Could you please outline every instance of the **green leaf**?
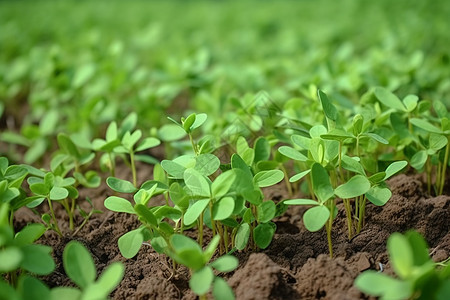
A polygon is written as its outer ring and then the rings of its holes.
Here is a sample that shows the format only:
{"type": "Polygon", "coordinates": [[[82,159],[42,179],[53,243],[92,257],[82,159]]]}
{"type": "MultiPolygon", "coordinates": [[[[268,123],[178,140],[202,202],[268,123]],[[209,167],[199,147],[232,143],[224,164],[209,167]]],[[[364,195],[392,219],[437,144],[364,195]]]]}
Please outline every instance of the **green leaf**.
{"type": "Polygon", "coordinates": [[[234,294],[232,290],[225,280],[219,277],[214,278],[213,286],[213,290],[212,292],[214,299],[219,300],[235,300],[234,294]]]}
{"type": "Polygon", "coordinates": [[[179,125],[173,124],[166,124],[159,128],[159,129],[157,133],[159,138],[163,141],[168,142],[170,142],[178,140],[186,136],[186,132],[179,125]]]}
{"type": "Polygon", "coordinates": [[[403,103],[406,108],[407,112],[412,112],[417,106],[419,98],[415,95],[408,95],[403,99],[403,103]]]}
{"type": "Polygon", "coordinates": [[[256,227],[254,228],[253,233],[254,240],[256,244],[259,248],[264,249],[268,247],[272,241],[275,230],[274,226],[269,223],[261,223],[256,227]]]}
{"type": "Polygon", "coordinates": [[[38,279],[27,275],[24,275],[19,278],[19,281],[17,286],[17,290],[21,295],[23,300],[24,299],[36,300],[41,299],[50,299],[50,289],[42,282],[38,279]]]}
{"type": "Polygon", "coordinates": [[[50,291],[51,295],[51,300],[57,300],[61,299],[70,300],[77,300],[81,299],[82,295],[81,291],[75,288],[65,287],[55,287],[50,291]]]}
{"type": "Polygon", "coordinates": [[[309,169],[292,176],[289,180],[289,182],[295,182],[301,179],[305,176],[311,172],[311,169],[309,169]]]}
{"type": "Polygon", "coordinates": [[[119,212],[123,212],[132,214],[136,214],[135,213],[134,209],[131,203],[127,200],[123,198],[115,196],[111,196],[104,200],[104,206],[108,209],[112,211],[119,212]]]}
{"type": "MultiPolygon", "coordinates": [[[[110,143],[110,142],[118,140],[118,130],[117,123],[114,121],[112,121],[108,126],[105,136],[106,140],[106,142],[110,143]]],[[[129,130],[131,130],[130,128],[129,130]]]]}
{"type": "Polygon", "coordinates": [[[59,115],[58,111],[54,110],[49,110],[44,116],[41,121],[39,125],[39,129],[40,133],[44,136],[51,135],[55,130],[58,124],[57,124],[59,120],[59,115]]]}
{"type": "Polygon", "coordinates": [[[342,158],[342,167],[347,170],[361,175],[365,175],[365,172],[363,167],[359,161],[359,158],[355,157],[355,158],[350,157],[346,155],[343,155],[342,158]]]}
{"type": "Polygon", "coordinates": [[[126,258],[132,258],[138,253],[141,246],[144,240],[144,239],[141,228],[139,228],[128,232],[123,235],[118,239],[118,243],[119,249],[122,255],[126,258]]]}
{"type": "Polygon", "coordinates": [[[235,204],[234,198],[230,197],[225,197],[214,203],[213,207],[212,216],[213,220],[223,220],[231,216],[234,210],[235,204]]]}
{"type": "Polygon", "coordinates": [[[286,200],[282,202],[288,205],[311,205],[316,206],[320,204],[317,201],[309,199],[289,199],[291,200],[286,200]]]}
{"type": "Polygon", "coordinates": [[[370,189],[371,185],[368,179],[365,177],[361,175],[356,175],[351,178],[345,183],[337,187],[334,192],[335,194],[336,195],[342,199],[347,199],[354,198],[356,197],[364,194],[370,189]]]}
{"type": "Polygon", "coordinates": [[[113,190],[117,192],[126,193],[133,193],[137,191],[137,189],[131,182],[114,177],[108,177],[106,180],[107,185],[113,190]]]}
{"type": "Polygon", "coordinates": [[[309,150],[310,148],[311,138],[299,135],[292,135],[291,138],[292,142],[296,145],[306,150],[309,150]]]}
{"type": "Polygon", "coordinates": [[[122,263],[118,262],[114,262],[107,267],[100,276],[94,287],[89,289],[90,292],[86,292],[89,298],[96,299],[107,298],[108,296],[121,281],[123,277],[124,273],[124,267],[122,263]],[[98,297],[95,296],[98,295],[98,297]]]}
{"type": "Polygon", "coordinates": [[[329,131],[328,132],[328,133],[320,135],[321,138],[329,140],[334,140],[343,142],[344,141],[350,138],[351,139],[356,139],[354,138],[356,137],[341,129],[336,128],[329,131]]]}
{"type": "Polygon", "coordinates": [[[206,178],[206,177],[196,170],[194,169],[187,169],[184,173],[183,177],[186,185],[191,191],[193,195],[209,197],[211,193],[210,188],[210,184],[206,178]]]}
{"type": "Polygon", "coordinates": [[[59,147],[67,154],[77,159],[81,158],[80,157],[80,154],[76,146],[67,134],[59,133],[57,137],[59,147]]]}
{"type": "Polygon", "coordinates": [[[435,134],[431,133],[429,139],[429,148],[433,150],[437,151],[443,148],[447,145],[448,141],[446,137],[442,135],[438,134],[435,134]]]}
{"type": "Polygon", "coordinates": [[[299,161],[307,161],[307,157],[301,153],[297,150],[291,147],[287,146],[282,146],[278,148],[278,150],[279,152],[289,158],[299,161]]]}
{"type": "Polygon", "coordinates": [[[220,272],[228,272],[232,271],[237,268],[239,264],[239,260],[235,257],[231,255],[225,255],[220,257],[209,265],[220,272]]]}
{"type": "Polygon", "coordinates": [[[153,213],[157,219],[167,218],[175,221],[179,220],[181,217],[182,213],[179,209],[165,205],[163,206],[161,206],[153,211],[153,213]]]}
{"type": "Polygon", "coordinates": [[[188,208],[185,214],[184,219],[184,224],[186,225],[190,225],[195,222],[198,218],[203,212],[204,210],[208,205],[210,201],[210,199],[203,199],[197,201],[191,206],[188,208]]]}
{"type": "Polygon", "coordinates": [[[182,120],[182,125],[187,134],[191,132],[191,127],[194,123],[196,118],[196,114],[195,113],[191,113],[185,120],[182,120]]]}
{"type": "Polygon", "coordinates": [[[31,184],[30,187],[31,192],[32,192],[36,195],[42,196],[46,196],[49,194],[50,190],[44,183],[34,183],[36,184],[31,184]]]}
{"type": "Polygon", "coordinates": [[[421,150],[417,152],[411,157],[410,164],[411,166],[417,170],[418,170],[422,169],[426,162],[428,158],[427,151],[425,150],[421,150]]]}
{"type": "Polygon", "coordinates": [[[0,272],[3,273],[9,272],[15,270],[19,267],[21,262],[23,259],[23,254],[19,247],[9,247],[8,248],[0,249],[0,272]]]}
{"type": "Polygon", "coordinates": [[[203,252],[199,244],[190,238],[180,234],[173,234],[170,238],[170,243],[172,246],[174,253],[170,253],[177,262],[186,266],[190,269],[194,271],[198,270],[204,267],[205,264],[203,252]]]}
{"type": "Polygon", "coordinates": [[[402,281],[394,278],[389,277],[388,275],[371,270],[368,270],[359,275],[356,279],[354,285],[359,289],[365,293],[375,297],[379,296],[383,297],[380,299],[408,299],[412,296],[413,288],[410,283],[406,281],[402,281]]]}
{"type": "Polygon", "coordinates": [[[152,137],[148,137],[144,139],[143,140],[140,144],[139,144],[135,150],[137,152],[145,150],[158,146],[161,142],[156,138],[152,137]]]}
{"type": "Polygon", "coordinates": [[[441,134],[443,133],[442,130],[436,127],[427,121],[422,119],[415,118],[411,118],[413,119],[410,119],[411,124],[412,124],[424,130],[432,133],[441,134]]]}
{"type": "Polygon", "coordinates": [[[409,243],[413,253],[413,258],[414,266],[422,266],[428,264],[432,264],[434,269],[434,264],[431,259],[429,255],[428,248],[427,244],[425,240],[417,231],[413,230],[409,231],[405,234],[405,235],[408,240],[409,243]]]}
{"type": "Polygon", "coordinates": [[[376,87],[374,91],[374,93],[376,97],[381,103],[390,108],[406,112],[406,109],[401,100],[395,95],[391,92],[384,88],[380,87],[376,87]]]}
{"type": "Polygon", "coordinates": [[[379,135],[374,133],[364,133],[360,135],[362,136],[366,136],[378,142],[386,145],[390,143],[385,139],[379,135]]]}
{"type": "Polygon", "coordinates": [[[303,221],[305,226],[307,230],[311,232],[315,232],[321,229],[325,224],[328,220],[330,216],[330,212],[328,208],[325,206],[320,205],[322,206],[316,206],[309,209],[304,213],[303,217],[303,221]]]}
{"type": "Polygon", "coordinates": [[[233,170],[229,170],[219,175],[214,181],[211,185],[211,192],[213,197],[219,198],[226,194],[234,183],[236,178],[236,174],[233,170]]]}
{"type": "Polygon", "coordinates": [[[266,138],[262,137],[260,137],[255,141],[254,148],[255,153],[254,162],[256,163],[262,161],[268,160],[270,156],[270,145],[266,138]]]}
{"type": "Polygon", "coordinates": [[[134,208],[134,209],[138,215],[142,218],[149,224],[157,228],[158,224],[157,220],[154,215],[145,205],[141,204],[136,204],[134,208]]]}
{"type": "Polygon", "coordinates": [[[189,281],[189,286],[192,291],[198,295],[203,295],[207,293],[210,288],[214,278],[214,274],[210,266],[206,266],[199,270],[198,270],[192,274],[191,278],[189,281]]]}
{"type": "Polygon", "coordinates": [[[122,144],[128,151],[132,151],[134,146],[139,140],[142,136],[142,131],[138,129],[139,130],[134,131],[132,134],[128,131],[125,133],[122,139],[122,144]]]}
{"type": "Polygon", "coordinates": [[[276,207],[275,203],[271,200],[268,200],[261,203],[261,204],[257,206],[257,218],[258,222],[262,223],[266,223],[273,219],[275,216],[276,211],[276,207]]]}
{"type": "Polygon", "coordinates": [[[54,186],[50,191],[49,196],[50,200],[56,200],[54,201],[62,200],[68,197],[69,196],[69,192],[66,188],[54,186]]]}
{"type": "Polygon", "coordinates": [[[335,122],[337,121],[338,116],[338,112],[336,108],[331,102],[323,91],[319,90],[318,91],[318,97],[321,103],[325,116],[329,119],[335,122]]]}
{"type": "Polygon", "coordinates": [[[403,279],[408,279],[412,273],[414,264],[412,250],[406,237],[399,233],[394,233],[388,238],[387,246],[392,266],[398,276],[403,279]]]}
{"type": "Polygon", "coordinates": [[[334,191],[331,185],[329,177],[327,172],[325,168],[321,165],[317,163],[314,163],[311,169],[312,184],[314,192],[320,201],[323,203],[334,196],[334,191]]]}
{"type": "Polygon", "coordinates": [[[182,179],[183,177],[183,175],[186,169],[184,166],[176,162],[169,160],[162,160],[161,163],[162,168],[171,176],[175,179],[182,179]]]}
{"type": "Polygon", "coordinates": [[[220,165],[220,160],[215,155],[211,154],[207,153],[209,154],[200,154],[200,155],[196,157],[196,163],[194,169],[198,171],[201,175],[208,176],[216,172],[220,165]]]}
{"type": "Polygon", "coordinates": [[[189,204],[189,199],[186,192],[185,191],[181,186],[179,183],[175,182],[170,185],[169,190],[169,194],[170,198],[174,204],[184,211],[188,208],[189,204]]]}
{"type": "Polygon", "coordinates": [[[15,239],[15,244],[18,246],[23,246],[29,244],[31,244],[38,239],[44,234],[46,230],[45,226],[41,224],[36,223],[34,224],[30,224],[23,228],[20,232],[16,234],[15,239]]]}
{"type": "Polygon", "coordinates": [[[365,194],[368,200],[375,205],[379,206],[383,206],[391,197],[393,193],[388,189],[390,188],[384,187],[374,186],[365,194]]]}
{"type": "Polygon", "coordinates": [[[386,180],[402,170],[403,169],[408,165],[407,161],[398,161],[391,163],[386,169],[385,171],[386,175],[384,179],[385,180],[386,180]]]}
{"type": "Polygon", "coordinates": [[[214,254],[220,242],[220,238],[221,239],[219,235],[215,235],[217,236],[214,236],[206,248],[203,254],[204,257],[203,262],[206,263],[210,261],[210,260],[214,254]]]}
{"type": "Polygon", "coordinates": [[[260,187],[265,187],[273,185],[281,181],[284,177],[284,173],[280,170],[270,170],[268,171],[263,171],[259,172],[254,176],[253,180],[254,184],[260,187]]]}
{"type": "Polygon", "coordinates": [[[245,223],[244,223],[240,225],[237,231],[235,239],[235,247],[239,250],[243,250],[246,246],[248,242],[250,234],[250,228],[249,224],[245,223]]]}
{"type": "Polygon", "coordinates": [[[65,248],[63,254],[63,262],[66,273],[70,279],[74,282],[82,289],[86,288],[95,281],[96,275],[96,269],[92,258],[89,252],[82,244],[78,242],[73,240],[68,243],[65,248]]]}
{"type": "Polygon", "coordinates": [[[190,126],[190,129],[191,131],[201,126],[207,119],[207,114],[203,113],[200,113],[195,115],[195,119],[194,123],[190,126]]]}

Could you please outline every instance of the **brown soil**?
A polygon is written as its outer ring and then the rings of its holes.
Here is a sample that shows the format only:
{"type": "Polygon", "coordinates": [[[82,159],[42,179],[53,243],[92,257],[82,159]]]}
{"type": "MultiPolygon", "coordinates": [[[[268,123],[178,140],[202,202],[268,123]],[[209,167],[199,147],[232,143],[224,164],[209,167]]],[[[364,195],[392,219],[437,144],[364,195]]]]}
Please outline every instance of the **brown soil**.
{"type": "MultiPolygon", "coordinates": [[[[329,259],[325,230],[314,233],[310,233],[305,229],[301,220],[301,216],[305,209],[297,206],[290,207],[286,214],[277,220],[277,232],[270,246],[266,249],[253,253],[243,252],[235,253],[241,262],[239,268],[231,274],[223,274],[236,294],[236,299],[371,299],[357,290],[353,285],[354,278],[361,272],[368,269],[379,270],[381,265],[386,272],[391,272],[386,251],[386,240],[392,232],[402,232],[413,228],[423,234],[429,244],[431,255],[435,261],[442,261],[450,256],[450,196],[426,197],[422,181],[418,176],[399,175],[388,181],[394,196],[384,207],[366,205],[367,223],[362,232],[349,242],[347,238],[345,218],[342,205],[338,203],[339,213],[333,225],[333,241],[334,259],[329,259]]],[[[72,239],[80,240],[91,252],[99,272],[112,261],[123,261],[126,267],[124,279],[112,294],[112,299],[196,299],[195,295],[189,290],[188,283],[189,276],[186,268],[180,268],[177,274],[173,274],[168,258],[158,254],[148,245],[143,245],[137,256],[131,259],[124,259],[118,250],[117,241],[120,236],[128,231],[138,227],[139,223],[134,216],[106,211],[103,204],[104,199],[113,193],[106,186],[81,192],[81,199],[89,195],[97,208],[105,211],[103,214],[94,215],[89,223],[74,237],[69,234],[62,238],[51,232],[47,233],[41,241],[52,246],[54,250],[53,254],[57,264],[56,272],[42,279],[50,286],[71,285],[62,268],[61,257],[65,244],[72,239]]],[[[27,210],[20,210],[16,216],[16,227],[22,227],[28,222],[38,222],[40,219],[27,210]]],[[[286,199],[287,196],[282,184],[265,191],[266,197],[277,200],[286,199]]],[[[146,178],[150,178],[151,170],[147,167],[139,176],[141,182],[146,178]]],[[[64,232],[68,232],[67,225],[61,224],[64,232]]]]}

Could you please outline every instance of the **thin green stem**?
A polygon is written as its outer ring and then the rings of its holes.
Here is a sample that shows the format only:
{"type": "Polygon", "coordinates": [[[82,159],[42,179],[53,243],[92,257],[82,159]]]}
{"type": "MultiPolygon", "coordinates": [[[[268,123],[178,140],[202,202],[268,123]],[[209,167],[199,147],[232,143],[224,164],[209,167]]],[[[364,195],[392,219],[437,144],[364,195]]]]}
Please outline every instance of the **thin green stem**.
{"type": "Polygon", "coordinates": [[[69,206],[68,200],[66,197],[61,203],[65,209],[68,215],[69,219],[69,227],[72,232],[74,229],[73,215],[70,207],[69,206]]]}
{"type": "Polygon", "coordinates": [[[215,236],[217,232],[216,223],[214,219],[213,218],[213,201],[211,198],[209,204],[210,214],[211,222],[213,237],[215,236]]]}
{"type": "Polygon", "coordinates": [[[446,171],[448,163],[449,158],[450,146],[450,136],[448,136],[447,139],[447,143],[442,170],[440,178],[440,184],[438,192],[438,195],[442,195],[445,183],[446,175],[446,171]]]}
{"type": "Polygon", "coordinates": [[[333,252],[331,236],[332,227],[334,211],[334,200],[329,200],[330,204],[329,203],[330,216],[327,223],[326,224],[326,228],[328,245],[330,257],[331,259],[333,256],[333,252]]]}
{"type": "Polygon", "coordinates": [[[189,135],[189,137],[193,150],[195,155],[197,156],[199,155],[198,150],[198,148],[195,143],[191,133],[187,134],[189,135]]]}
{"type": "Polygon", "coordinates": [[[345,209],[347,221],[348,229],[348,237],[349,241],[352,237],[353,235],[353,229],[352,218],[350,200],[348,199],[343,199],[343,201],[345,209]]]}
{"type": "Polygon", "coordinates": [[[115,177],[115,163],[112,156],[112,152],[108,152],[108,155],[110,163],[110,172],[112,177],[115,177]]]}
{"type": "Polygon", "coordinates": [[[360,233],[361,230],[364,225],[365,213],[366,197],[363,195],[361,195],[360,198],[360,208],[359,212],[358,221],[357,233],[360,233]]]}
{"type": "Polygon", "coordinates": [[[48,203],[52,217],[55,229],[55,230],[58,234],[58,235],[62,237],[63,236],[59,228],[54,211],[52,205],[52,201],[48,198],[47,197],[48,203]]]}
{"type": "Polygon", "coordinates": [[[344,171],[342,167],[342,141],[340,141],[339,144],[338,158],[339,172],[339,177],[342,184],[345,181],[344,176],[344,171]]]}
{"type": "Polygon", "coordinates": [[[292,186],[289,180],[289,175],[288,177],[287,171],[283,164],[280,164],[280,168],[284,174],[284,178],[286,186],[288,190],[289,197],[292,197],[293,195],[293,191],[292,186]]]}
{"type": "Polygon", "coordinates": [[[431,179],[432,181],[431,174],[432,168],[431,163],[429,159],[427,159],[426,165],[427,181],[427,189],[428,195],[431,195],[431,179]]]}
{"type": "Polygon", "coordinates": [[[225,249],[225,253],[228,253],[228,245],[229,241],[228,232],[228,227],[226,226],[224,226],[224,232],[223,236],[225,249]]]}
{"type": "Polygon", "coordinates": [[[133,180],[133,184],[136,188],[137,184],[137,179],[135,163],[134,158],[134,152],[132,151],[130,151],[130,160],[132,175],[133,180]]]}
{"type": "Polygon", "coordinates": [[[198,220],[198,241],[201,247],[203,247],[203,213],[202,211],[198,220]]]}

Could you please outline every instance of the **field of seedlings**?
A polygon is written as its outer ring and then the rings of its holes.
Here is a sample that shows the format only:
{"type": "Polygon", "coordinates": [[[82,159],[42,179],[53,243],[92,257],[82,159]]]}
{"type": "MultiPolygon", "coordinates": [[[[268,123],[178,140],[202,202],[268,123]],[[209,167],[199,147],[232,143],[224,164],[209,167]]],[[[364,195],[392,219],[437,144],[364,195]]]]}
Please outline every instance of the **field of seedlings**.
{"type": "Polygon", "coordinates": [[[203,299],[231,300],[270,299],[286,300],[319,299],[449,300],[450,292],[450,1],[280,0],[202,0],[108,1],[0,0],[0,300],[203,299]]]}

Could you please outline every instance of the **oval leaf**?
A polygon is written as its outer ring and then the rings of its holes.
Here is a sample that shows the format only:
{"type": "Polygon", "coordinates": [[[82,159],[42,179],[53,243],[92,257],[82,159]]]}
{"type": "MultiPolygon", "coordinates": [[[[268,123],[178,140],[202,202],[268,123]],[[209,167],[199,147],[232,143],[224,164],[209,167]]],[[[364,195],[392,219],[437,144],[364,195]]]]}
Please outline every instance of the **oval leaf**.
{"type": "Polygon", "coordinates": [[[329,218],[330,216],[330,212],[328,208],[324,206],[317,206],[309,209],[304,213],[303,217],[303,221],[305,226],[307,230],[311,232],[315,232],[321,229],[325,224],[329,218]]]}

